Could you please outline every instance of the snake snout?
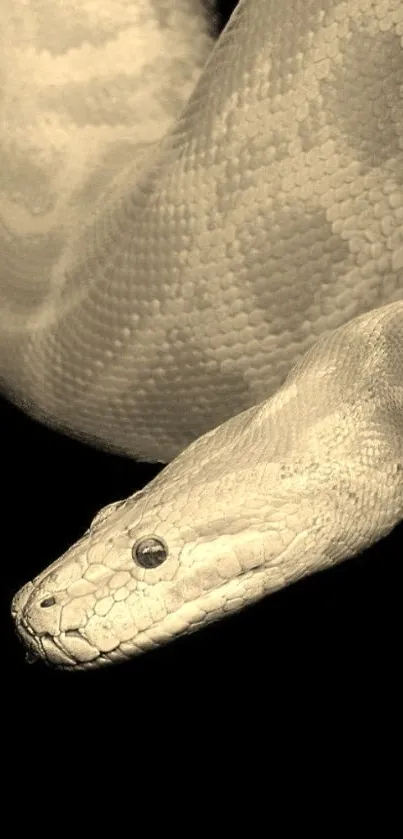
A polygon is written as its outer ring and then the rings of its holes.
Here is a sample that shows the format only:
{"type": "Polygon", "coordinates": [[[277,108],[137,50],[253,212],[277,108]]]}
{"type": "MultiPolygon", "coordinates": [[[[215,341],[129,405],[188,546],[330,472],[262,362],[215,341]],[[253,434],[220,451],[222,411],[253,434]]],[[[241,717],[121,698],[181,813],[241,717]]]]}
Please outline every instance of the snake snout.
{"type": "Polygon", "coordinates": [[[39,657],[52,664],[61,667],[76,667],[95,660],[99,655],[99,650],[92,646],[77,626],[63,626],[62,617],[62,598],[58,599],[57,595],[45,592],[42,585],[36,586],[30,581],[14,596],[11,610],[18,636],[27,647],[32,660],[39,657]]]}

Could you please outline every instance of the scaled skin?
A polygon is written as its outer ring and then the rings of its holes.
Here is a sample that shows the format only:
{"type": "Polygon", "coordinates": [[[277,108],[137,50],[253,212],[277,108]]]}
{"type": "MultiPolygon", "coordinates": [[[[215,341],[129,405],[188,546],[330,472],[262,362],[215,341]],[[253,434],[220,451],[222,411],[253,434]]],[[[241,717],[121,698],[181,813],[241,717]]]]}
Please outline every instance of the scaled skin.
{"type": "Polygon", "coordinates": [[[101,511],[84,537],[69,552],[18,594],[12,606],[18,630],[31,651],[56,665],[77,668],[98,666],[137,654],[223,616],[307,574],[332,565],[360,551],[391,530],[403,516],[403,303],[396,303],[358,319],[318,342],[293,372],[276,396],[223,424],[194,443],[142,491],[101,511]],[[160,564],[150,569],[138,563],[136,547],[146,542],[159,547],[160,564]]]}
{"type": "Polygon", "coordinates": [[[3,391],[37,418],[82,439],[145,460],[176,461],[145,490],[109,517],[14,600],[15,621],[27,644],[54,663],[92,666],[145,649],[248,603],[265,592],[350,555],[380,537],[401,519],[401,376],[403,261],[402,0],[284,0],[243,0],[203,69],[211,44],[206,20],[195,0],[42,1],[0,3],[2,102],[0,200],[0,380],[3,391]],[[152,536],[151,553],[163,560],[157,568],[143,569],[134,548],[152,536]],[[297,372],[279,389],[298,360],[312,351],[297,372]]]}

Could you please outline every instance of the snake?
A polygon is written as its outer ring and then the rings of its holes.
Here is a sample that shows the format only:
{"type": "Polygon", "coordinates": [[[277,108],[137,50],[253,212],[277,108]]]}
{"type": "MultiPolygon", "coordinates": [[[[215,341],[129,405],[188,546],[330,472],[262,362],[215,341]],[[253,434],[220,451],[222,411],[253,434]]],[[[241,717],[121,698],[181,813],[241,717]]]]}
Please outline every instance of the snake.
{"type": "Polygon", "coordinates": [[[100,510],[81,539],[16,593],[10,606],[17,634],[32,657],[66,670],[91,669],[129,659],[235,612],[279,589],[358,554],[391,531],[403,519],[403,5],[396,0],[240,0],[218,38],[212,38],[211,3],[183,0],[0,0],[2,115],[0,197],[0,381],[3,394],[39,421],[99,448],[166,465],[145,488],[100,510]]]}

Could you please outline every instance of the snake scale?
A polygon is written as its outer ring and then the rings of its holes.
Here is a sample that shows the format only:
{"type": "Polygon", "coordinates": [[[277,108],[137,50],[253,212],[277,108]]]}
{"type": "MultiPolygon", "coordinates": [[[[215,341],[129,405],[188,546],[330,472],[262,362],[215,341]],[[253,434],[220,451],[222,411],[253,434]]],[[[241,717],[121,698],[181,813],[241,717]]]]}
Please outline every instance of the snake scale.
{"type": "Polygon", "coordinates": [[[3,393],[37,419],[89,442],[142,460],[172,461],[145,489],[100,511],[81,540],[16,594],[11,608],[18,633],[32,654],[60,667],[79,670],[126,659],[232,612],[302,577],[353,556],[390,531],[403,517],[403,7],[399,0],[241,0],[216,44],[212,44],[206,7],[193,0],[0,0],[2,118],[0,196],[0,380],[3,393]]]}

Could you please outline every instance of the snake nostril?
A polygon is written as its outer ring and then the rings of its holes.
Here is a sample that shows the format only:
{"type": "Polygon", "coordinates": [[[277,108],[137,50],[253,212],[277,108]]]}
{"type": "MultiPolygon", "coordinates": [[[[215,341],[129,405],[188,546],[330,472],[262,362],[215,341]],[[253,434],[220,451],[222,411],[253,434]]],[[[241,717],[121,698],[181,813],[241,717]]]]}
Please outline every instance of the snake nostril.
{"type": "Polygon", "coordinates": [[[54,596],[53,596],[46,598],[40,603],[40,607],[45,608],[51,607],[52,606],[56,604],[56,600],[54,596]]]}

